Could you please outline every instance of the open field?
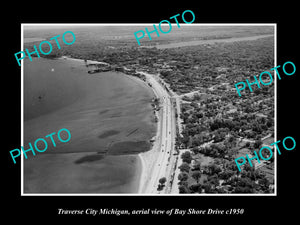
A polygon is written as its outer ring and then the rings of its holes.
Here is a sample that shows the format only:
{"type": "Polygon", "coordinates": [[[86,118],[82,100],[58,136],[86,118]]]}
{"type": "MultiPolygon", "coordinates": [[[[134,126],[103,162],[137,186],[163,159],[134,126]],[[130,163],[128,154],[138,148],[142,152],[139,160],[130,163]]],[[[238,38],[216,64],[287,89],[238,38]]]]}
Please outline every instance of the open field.
{"type": "Polygon", "coordinates": [[[218,43],[229,43],[231,42],[255,40],[262,38],[268,37],[272,37],[274,35],[272,34],[270,34],[265,35],[261,35],[246,37],[236,37],[230,38],[232,37],[225,38],[215,39],[197,40],[187,41],[164,44],[161,44],[155,45],[156,48],[161,49],[177,48],[182,47],[191,46],[206,45],[210,45],[218,43]]]}

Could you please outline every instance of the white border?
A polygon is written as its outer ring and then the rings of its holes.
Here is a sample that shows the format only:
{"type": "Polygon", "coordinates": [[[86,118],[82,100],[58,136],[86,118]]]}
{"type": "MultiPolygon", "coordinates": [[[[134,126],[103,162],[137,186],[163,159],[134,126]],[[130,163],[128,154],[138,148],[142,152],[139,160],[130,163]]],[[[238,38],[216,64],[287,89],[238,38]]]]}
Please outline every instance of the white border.
{"type": "MultiPolygon", "coordinates": [[[[275,76],[275,70],[274,72],[275,82],[274,87],[275,91],[274,96],[274,108],[275,108],[274,112],[275,116],[274,121],[274,133],[275,131],[274,138],[276,143],[277,141],[277,76],[275,76]]],[[[276,67],[277,63],[277,24],[275,24],[274,29],[274,67],[276,67]]],[[[277,153],[274,146],[274,152],[275,152],[274,159],[275,159],[274,162],[275,175],[274,184],[274,195],[277,196],[277,153]]]]}
{"type": "MultiPolygon", "coordinates": [[[[23,174],[24,176],[23,165],[24,160],[23,157],[23,153],[21,150],[21,196],[183,196],[181,197],[188,196],[198,197],[213,196],[277,196],[277,153],[275,150],[274,165],[274,193],[268,194],[240,194],[236,193],[232,194],[140,194],[136,193],[124,194],[118,193],[114,194],[96,193],[71,193],[73,194],[66,193],[62,194],[58,193],[46,193],[38,194],[28,193],[24,193],[24,181],[23,174]]],[[[132,23],[128,24],[110,23],[91,24],[81,23],[44,23],[40,24],[32,23],[21,23],[21,51],[23,51],[24,35],[24,25],[29,26],[57,26],[55,27],[62,26],[150,26],[154,24],[144,23],[132,23]]],[[[180,26],[274,26],[274,68],[277,64],[277,23],[216,23],[199,23],[185,24],[181,23],[180,26]]],[[[22,59],[21,64],[21,146],[24,146],[24,109],[24,102],[23,98],[24,84],[24,65],[22,59]]],[[[274,108],[275,106],[274,130],[275,134],[274,135],[275,141],[277,141],[277,76],[273,76],[275,77],[275,83],[274,108]]],[[[163,26],[168,24],[162,24],[163,26]]]]}
{"type": "MultiPolygon", "coordinates": [[[[24,67],[23,60],[21,60],[21,146],[24,146],[24,115],[23,117],[24,113],[24,67]]],[[[24,189],[24,181],[23,174],[24,176],[23,167],[23,151],[21,151],[21,196],[25,195],[23,191],[24,189]]],[[[21,51],[23,51],[24,37],[23,28],[23,24],[21,24],[21,51]]]]}

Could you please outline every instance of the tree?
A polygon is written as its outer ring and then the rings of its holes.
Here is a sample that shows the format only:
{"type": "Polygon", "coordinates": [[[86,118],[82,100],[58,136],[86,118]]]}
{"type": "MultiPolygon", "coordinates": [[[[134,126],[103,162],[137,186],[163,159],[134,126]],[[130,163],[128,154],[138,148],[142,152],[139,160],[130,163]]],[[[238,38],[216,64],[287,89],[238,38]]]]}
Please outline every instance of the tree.
{"type": "Polygon", "coordinates": [[[218,173],[219,178],[225,180],[225,181],[232,177],[234,175],[234,171],[230,170],[231,169],[226,169],[226,170],[222,172],[219,174],[218,173]]]}
{"type": "Polygon", "coordinates": [[[273,125],[273,124],[272,120],[268,119],[267,123],[266,121],[266,126],[268,127],[272,127],[273,125]]]}
{"type": "Polygon", "coordinates": [[[190,167],[188,163],[184,162],[177,168],[179,168],[181,172],[187,172],[188,173],[190,169],[190,167]]]}
{"type": "Polygon", "coordinates": [[[179,193],[185,194],[183,193],[189,193],[190,192],[187,186],[183,185],[179,185],[178,190],[179,188],[179,193]]]}
{"type": "Polygon", "coordinates": [[[180,137],[179,140],[184,146],[186,148],[187,147],[190,140],[190,136],[189,138],[188,134],[185,134],[184,132],[182,133],[183,137],[180,137]]]}
{"type": "Polygon", "coordinates": [[[210,164],[208,167],[210,175],[211,174],[212,175],[220,173],[222,171],[220,167],[220,166],[214,164],[210,164]]]}
{"type": "Polygon", "coordinates": [[[159,179],[159,182],[157,190],[160,191],[164,188],[165,185],[164,185],[166,181],[166,179],[167,178],[163,177],[159,179]]]}
{"type": "Polygon", "coordinates": [[[203,143],[203,140],[196,136],[193,136],[192,139],[191,143],[192,151],[195,153],[193,154],[197,154],[197,150],[195,150],[199,148],[197,147],[203,143]]]}
{"type": "Polygon", "coordinates": [[[231,143],[236,141],[236,138],[234,136],[230,136],[228,139],[229,140],[227,141],[231,143]]]}
{"type": "Polygon", "coordinates": [[[213,193],[213,190],[210,184],[208,183],[206,183],[202,185],[203,190],[204,188],[205,193],[213,193]]]}
{"type": "Polygon", "coordinates": [[[255,149],[260,148],[260,146],[264,143],[260,140],[256,140],[253,145],[253,146],[255,149]]]}
{"type": "Polygon", "coordinates": [[[201,165],[200,162],[196,161],[193,166],[192,171],[196,170],[200,170],[201,169],[201,165]]]}
{"type": "Polygon", "coordinates": [[[258,180],[258,184],[259,184],[262,190],[266,192],[269,188],[270,182],[266,179],[268,178],[263,177],[265,178],[262,178],[258,180]]]}
{"type": "Polygon", "coordinates": [[[182,173],[179,173],[178,178],[178,180],[182,181],[186,181],[188,178],[188,173],[184,172],[180,172],[182,173]]]}
{"type": "Polygon", "coordinates": [[[217,193],[226,193],[225,189],[226,188],[222,187],[217,189],[217,193]]]}
{"type": "Polygon", "coordinates": [[[199,171],[193,171],[192,176],[196,181],[198,184],[200,177],[201,179],[201,172],[199,171]]]}
{"type": "Polygon", "coordinates": [[[194,115],[199,119],[203,117],[203,113],[199,112],[194,115]]]}
{"type": "Polygon", "coordinates": [[[216,132],[214,138],[214,142],[220,142],[224,140],[225,136],[225,134],[220,132],[216,132]]]}
{"type": "Polygon", "coordinates": [[[200,153],[199,152],[199,147],[198,146],[194,146],[191,150],[192,150],[194,154],[200,153]]]}
{"type": "Polygon", "coordinates": [[[162,185],[164,185],[166,181],[166,179],[167,178],[163,177],[159,179],[159,183],[162,185]]]}
{"type": "Polygon", "coordinates": [[[195,184],[192,184],[189,188],[192,193],[201,193],[202,189],[202,185],[199,183],[195,184]]]}
{"type": "Polygon", "coordinates": [[[219,184],[219,179],[217,174],[216,174],[212,176],[208,176],[208,180],[211,185],[218,186],[219,184]]]}
{"type": "Polygon", "coordinates": [[[197,101],[201,99],[201,96],[197,93],[196,92],[193,96],[194,100],[195,100],[197,101]]]}
{"type": "Polygon", "coordinates": [[[190,164],[192,159],[191,153],[188,151],[185,152],[181,155],[182,161],[187,163],[190,164]]]}

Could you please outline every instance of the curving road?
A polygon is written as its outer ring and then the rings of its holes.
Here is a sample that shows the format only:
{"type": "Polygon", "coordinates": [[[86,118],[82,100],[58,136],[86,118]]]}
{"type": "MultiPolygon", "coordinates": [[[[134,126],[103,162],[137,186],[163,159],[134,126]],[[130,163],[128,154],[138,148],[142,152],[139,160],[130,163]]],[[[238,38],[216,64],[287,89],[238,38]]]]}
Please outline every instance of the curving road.
{"type": "Polygon", "coordinates": [[[152,170],[147,174],[149,178],[148,179],[147,185],[142,192],[147,193],[154,194],[166,192],[169,184],[172,173],[172,168],[174,167],[171,162],[175,161],[171,159],[173,155],[174,144],[175,138],[175,117],[174,108],[172,107],[171,98],[169,94],[163,86],[151,75],[143,72],[138,72],[146,76],[147,80],[152,86],[158,96],[159,96],[162,113],[160,132],[159,152],[156,160],[152,170]],[[158,191],[157,188],[159,183],[159,179],[163,177],[167,177],[166,187],[162,191],[158,191]]]}

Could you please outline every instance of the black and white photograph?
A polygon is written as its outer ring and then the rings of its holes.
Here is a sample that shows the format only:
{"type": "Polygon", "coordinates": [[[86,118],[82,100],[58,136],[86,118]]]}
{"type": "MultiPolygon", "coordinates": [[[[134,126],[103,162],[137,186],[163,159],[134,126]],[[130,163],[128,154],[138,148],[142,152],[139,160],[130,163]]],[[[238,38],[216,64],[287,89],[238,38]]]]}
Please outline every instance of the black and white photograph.
{"type": "Polygon", "coordinates": [[[30,53],[22,60],[24,93],[23,97],[24,133],[24,150],[31,149],[27,142],[32,144],[33,151],[26,151],[27,159],[23,159],[23,194],[154,194],[158,195],[197,194],[221,195],[242,194],[262,194],[271,195],[276,193],[275,176],[276,154],[265,150],[260,152],[262,159],[254,159],[246,161],[246,154],[250,158],[255,157],[254,151],[275,142],[275,92],[276,74],[270,69],[275,67],[276,24],[182,24],[161,24],[159,29],[150,24],[22,24],[24,49],[30,53]],[[269,71],[256,84],[254,76],[259,76],[262,71],[269,71]],[[144,38],[136,39],[131,37],[136,33],[146,34],[144,38]],[[242,91],[243,85],[235,87],[238,82],[246,82],[250,83],[242,91]],[[146,27],[153,27],[154,33],[144,31],[146,27]],[[61,143],[59,139],[64,134],[61,139],[71,138],[68,142],[61,143]],[[67,129],[69,133],[57,132],[63,128],[67,129]],[[172,30],[167,35],[159,31],[172,30]],[[235,162],[240,156],[243,163],[235,162]],[[45,137],[41,141],[35,139],[45,137]]]}
{"type": "Polygon", "coordinates": [[[2,160],[4,178],[2,184],[4,197],[2,214],[10,220],[20,217],[24,223],[39,224],[45,221],[56,224],[67,223],[128,223],[137,222],[174,223],[237,223],[252,222],[260,224],[271,223],[280,219],[296,221],[299,207],[292,202],[298,202],[297,184],[298,160],[297,141],[299,108],[297,104],[297,21],[296,5],[288,2],[265,4],[254,2],[199,2],[193,5],[182,2],[163,3],[145,2],[107,2],[84,2],[36,3],[31,2],[7,7],[2,16],[3,27],[2,76],[2,160]]]}

